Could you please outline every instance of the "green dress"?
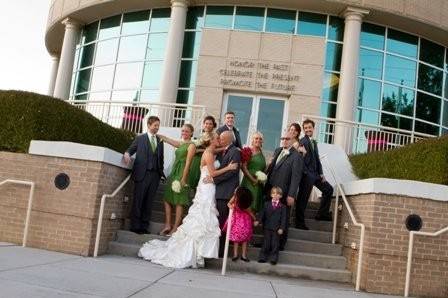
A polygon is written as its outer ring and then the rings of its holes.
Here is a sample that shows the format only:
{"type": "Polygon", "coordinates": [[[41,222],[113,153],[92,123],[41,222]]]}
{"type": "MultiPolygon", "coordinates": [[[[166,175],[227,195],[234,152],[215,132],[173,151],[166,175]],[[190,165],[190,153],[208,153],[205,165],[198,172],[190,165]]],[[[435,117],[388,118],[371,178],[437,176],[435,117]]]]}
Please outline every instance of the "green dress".
{"type": "MultiPolygon", "coordinates": [[[[253,200],[251,207],[252,210],[257,213],[262,209],[263,205],[263,184],[259,183],[254,186],[251,181],[245,176],[242,181],[241,185],[249,189],[252,194],[253,200]]],[[[251,158],[247,164],[247,168],[250,174],[255,177],[255,173],[258,171],[264,172],[266,167],[266,163],[264,155],[260,152],[261,153],[253,154],[251,158]]]]}
{"type": "Polygon", "coordinates": [[[181,205],[185,206],[190,204],[189,193],[189,187],[187,186],[183,187],[179,193],[174,192],[172,189],[172,183],[176,180],[180,182],[181,180],[186,163],[187,156],[190,143],[184,143],[175,150],[175,160],[173,164],[171,172],[168,178],[167,185],[164,196],[164,201],[172,205],[181,205]]]}
{"type": "MultiPolygon", "coordinates": [[[[195,189],[197,187],[200,177],[200,168],[201,160],[203,152],[199,152],[201,153],[196,153],[193,158],[191,164],[188,179],[188,183],[190,187],[195,189]]],[[[196,149],[200,149],[202,147],[196,147],[196,149]]]]}

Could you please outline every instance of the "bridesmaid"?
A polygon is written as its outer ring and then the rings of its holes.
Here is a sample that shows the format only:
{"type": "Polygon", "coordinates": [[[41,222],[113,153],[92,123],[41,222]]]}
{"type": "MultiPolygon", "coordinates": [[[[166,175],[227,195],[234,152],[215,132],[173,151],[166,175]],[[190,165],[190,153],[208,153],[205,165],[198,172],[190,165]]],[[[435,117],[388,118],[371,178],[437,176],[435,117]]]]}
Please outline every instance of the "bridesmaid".
{"type": "Polygon", "coordinates": [[[167,187],[164,196],[165,218],[165,225],[163,230],[158,234],[163,235],[170,235],[175,232],[181,223],[184,207],[190,203],[189,196],[189,190],[188,179],[190,167],[196,150],[195,145],[190,141],[194,131],[192,124],[184,124],[181,131],[181,141],[171,139],[171,138],[161,135],[158,136],[165,142],[177,148],[175,151],[175,161],[174,161],[170,176],[168,178],[167,187]],[[174,180],[180,182],[180,192],[175,192],[173,189],[173,184],[174,180]],[[175,206],[175,219],[174,226],[171,225],[172,211],[172,207],[175,206]]]}
{"type": "Polygon", "coordinates": [[[306,150],[303,145],[301,145],[299,141],[300,141],[301,128],[300,124],[296,123],[291,123],[288,130],[290,132],[293,138],[292,145],[296,150],[303,155],[307,154],[306,153],[306,150]]]}
{"type": "MultiPolygon", "coordinates": [[[[198,184],[200,176],[200,164],[202,155],[205,150],[204,146],[202,144],[202,135],[198,140],[196,147],[196,153],[193,158],[190,169],[189,178],[189,183],[190,187],[195,189],[198,184]]],[[[208,134],[212,133],[215,128],[216,128],[217,124],[213,116],[206,116],[202,123],[202,132],[208,134]]]]}
{"type": "Polygon", "coordinates": [[[257,213],[262,209],[263,205],[263,187],[262,182],[258,181],[255,173],[258,171],[264,172],[266,167],[266,161],[264,156],[262,152],[263,136],[260,132],[256,132],[251,135],[251,146],[249,146],[252,152],[252,156],[248,162],[242,164],[242,170],[244,174],[244,177],[242,181],[241,186],[248,188],[252,195],[253,199],[251,206],[251,210],[257,213]]]}

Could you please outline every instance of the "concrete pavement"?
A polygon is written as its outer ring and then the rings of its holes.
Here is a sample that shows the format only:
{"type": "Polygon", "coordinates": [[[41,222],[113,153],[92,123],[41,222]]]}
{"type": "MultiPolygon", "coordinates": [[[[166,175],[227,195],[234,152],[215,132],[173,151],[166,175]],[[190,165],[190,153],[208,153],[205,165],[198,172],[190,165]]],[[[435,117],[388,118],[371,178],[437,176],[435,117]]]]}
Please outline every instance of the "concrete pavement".
{"type": "Polygon", "coordinates": [[[350,297],[370,298],[393,297],[363,293],[356,293],[350,285],[257,275],[245,273],[229,272],[227,276],[221,276],[219,271],[204,269],[171,270],[139,259],[116,256],[104,256],[94,259],[30,248],[24,248],[6,243],[0,243],[0,297],[43,297],[47,298],[54,297],[181,297],[205,297],[209,298],[222,297],[228,298],[287,297],[335,298],[350,297]]]}

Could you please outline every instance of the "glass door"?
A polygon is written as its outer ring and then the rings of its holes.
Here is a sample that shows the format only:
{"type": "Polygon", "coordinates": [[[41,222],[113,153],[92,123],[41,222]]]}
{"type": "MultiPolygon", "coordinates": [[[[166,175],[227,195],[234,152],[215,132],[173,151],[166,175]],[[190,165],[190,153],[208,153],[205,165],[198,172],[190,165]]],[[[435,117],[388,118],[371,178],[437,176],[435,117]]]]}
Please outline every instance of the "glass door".
{"type": "Polygon", "coordinates": [[[283,98],[278,98],[267,96],[258,96],[252,95],[231,93],[225,96],[224,108],[222,112],[222,120],[226,111],[231,111],[235,112],[236,120],[236,126],[239,130],[242,144],[250,144],[250,135],[257,130],[264,134],[264,141],[263,150],[268,154],[272,153],[280,144],[280,138],[282,130],[286,127],[287,104],[283,98]]]}

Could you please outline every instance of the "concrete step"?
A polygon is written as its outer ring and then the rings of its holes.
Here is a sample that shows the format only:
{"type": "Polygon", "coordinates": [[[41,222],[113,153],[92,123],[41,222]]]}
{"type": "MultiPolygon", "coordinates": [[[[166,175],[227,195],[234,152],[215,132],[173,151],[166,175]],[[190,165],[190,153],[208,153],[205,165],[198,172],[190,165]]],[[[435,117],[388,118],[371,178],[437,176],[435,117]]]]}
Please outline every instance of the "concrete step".
{"type": "MultiPolygon", "coordinates": [[[[255,257],[251,262],[247,263],[241,261],[233,262],[229,259],[228,264],[228,270],[232,270],[262,274],[267,274],[281,276],[319,280],[342,282],[347,283],[351,281],[351,274],[349,271],[342,269],[332,269],[293,264],[287,262],[294,257],[287,257],[283,252],[280,255],[279,263],[274,266],[270,264],[262,264],[257,262],[255,257]]],[[[109,245],[109,253],[123,256],[136,257],[139,249],[140,249],[140,245],[112,241],[109,245]]],[[[206,267],[211,268],[220,269],[222,265],[222,259],[206,259],[206,267]]],[[[308,256],[303,255],[303,259],[318,258],[314,255],[309,254],[308,256]]],[[[249,257],[253,254],[251,251],[249,257]]]]}
{"type": "MultiPolygon", "coordinates": [[[[286,242],[285,250],[289,251],[298,252],[317,254],[337,256],[342,256],[342,246],[338,244],[325,243],[296,239],[289,238],[287,244],[286,242]]],[[[115,240],[118,242],[124,243],[141,245],[146,242],[152,239],[156,236],[159,237],[158,235],[150,234],[139,235],[128,231],[121,230],[117,232],[115,240]]],[[[261,237],[257,237],[257,242],[261,244],[261,237]]]]}
{"type": "MultiPolygon", "coordinates": [[[[302,230],[294,228],[289,228],[289,236],[288,234],[289,239],[305,240],[310,241],[326,243],[331,243],[332,238],[332,234],[331,232],[312,230],[302,230]]],[[[149,230],[151,234],[158,234],[162,230],[164,226],[162,222],[151,222],[149,230]]],[[[263,232],[261,228],[256,227],[254,230],[254,236],[260,235],[260,238],[263,232]]],[[[129,230],[129,220],[125,220],[125,225],[124,230],[129,230]]],[[[254,242],[257,243],[257,241],[254,242]]]]}
{"type": "MultiPolygon", "coordinates": [[[[287,250],[280,252],[279,262],[286,264],[302,265],[316,267],[334,269],[345,269],[346,263],[346,259],[341,256],[328,255],[309,253],[299,252],[287,250]]],[[[141,235],[135,235],[134,233],[127,231],[120,231],[117,235],[116,243],[130,244],[139,246],[143,242],[154,239],[167,240],[169,237],[156,235],[149,235],[149,237],[145,237],[141,235]]],[[[260,248],[252,247],[248,247],[248,257],[253,260],[257,260],[260,252],[260,248]]],[[[135,252],[133,248],[131,248],[131,252],[124,254],[127,255],[131,255],[135,252]]],[[[112,251],[108,252],[112,254],[112,251]]]]}

